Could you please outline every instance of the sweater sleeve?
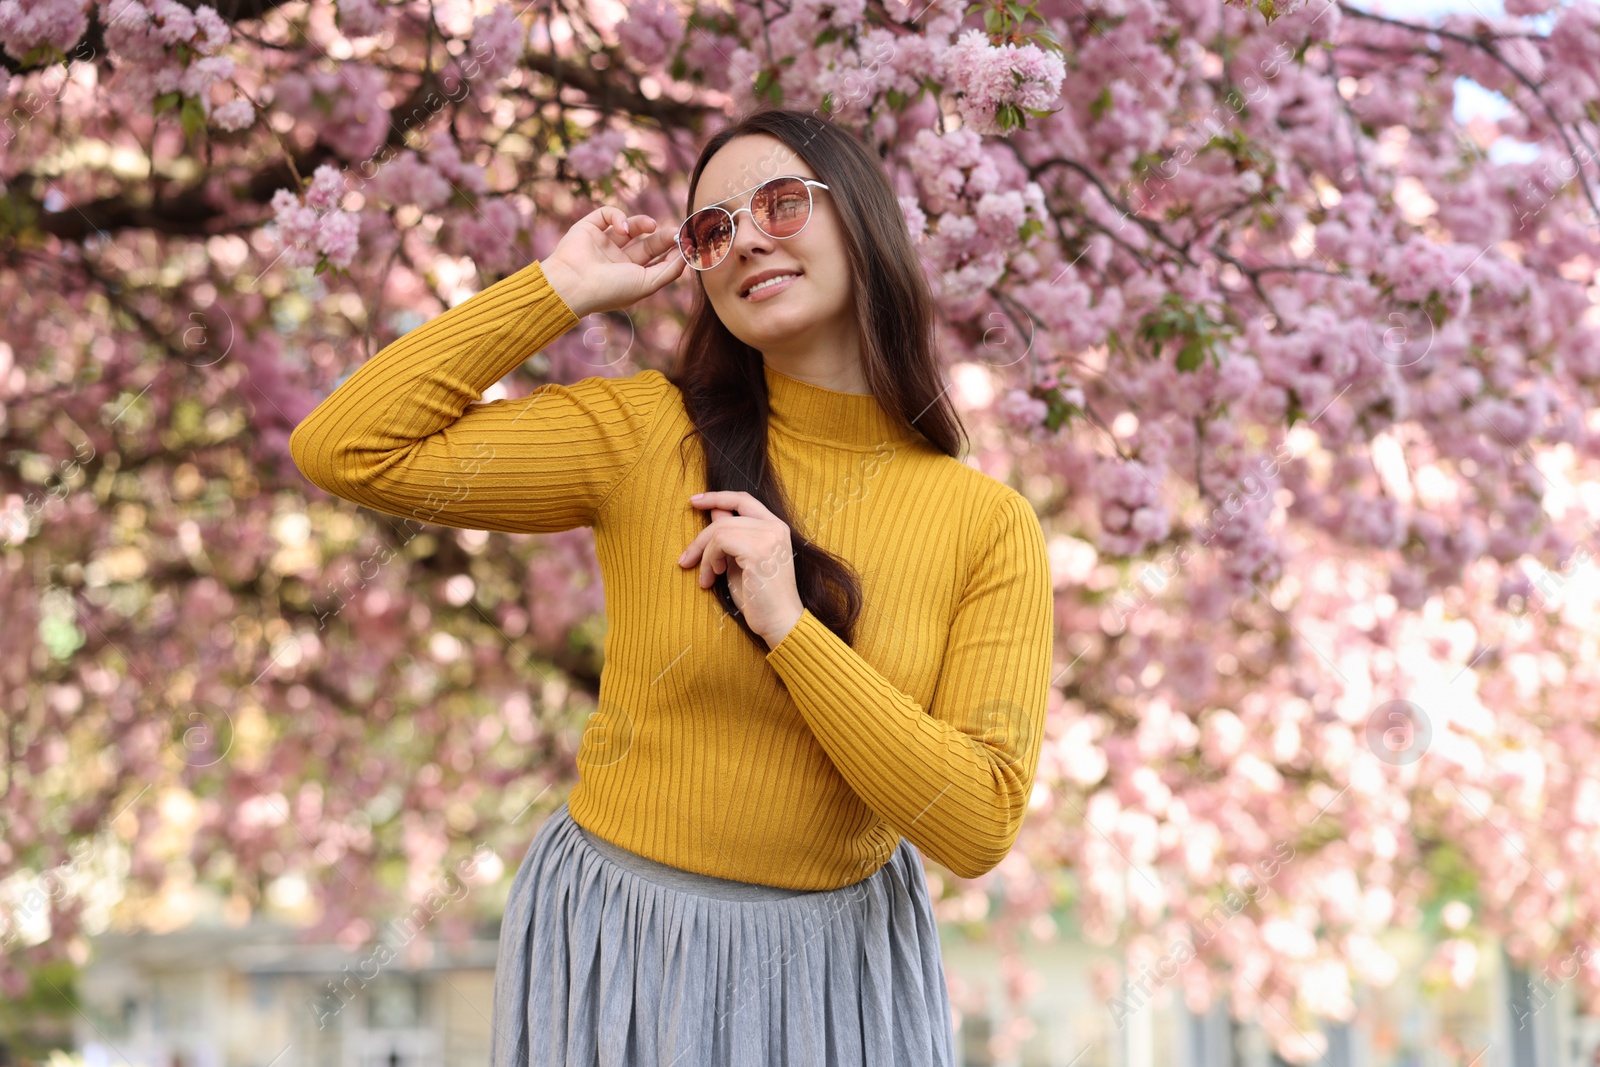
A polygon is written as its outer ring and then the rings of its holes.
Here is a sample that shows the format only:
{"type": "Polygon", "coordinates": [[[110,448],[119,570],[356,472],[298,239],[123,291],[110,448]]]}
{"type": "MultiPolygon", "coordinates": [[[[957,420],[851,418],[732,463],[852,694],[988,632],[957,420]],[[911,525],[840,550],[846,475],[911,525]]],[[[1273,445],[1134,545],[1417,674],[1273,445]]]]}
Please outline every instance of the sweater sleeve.
{"type": "Polygon", "coordinates": [[[922,851],[962,878],[974,878],[992,869],[1011,849],[1028,806],[1041,747],[1053,652],[1054,626],[1052,585],[1041,526],[1026,499],[1013,491],[1005,497],[987,528],[951,625],[940,676],[927,710],[888,681],[806,608],[799,621],[766,656],[840,773],[864,802],[922,851]]]}
{"type": "Polygon", "coordinates": [[[548,384],[524,398],[481,403],[482,392],[579,321],[547,280],[537,260],[391,342],[356,371],[299,424],[290,438],[290,454],[306,478],[325,491],[379,511],[448,526],[515,532],[552,532],[593,524],[597,511],[642,455],[654,415],[667,388],[666,378],[653,370],[622,378],[590,377],[570,385],[548,384]]]}

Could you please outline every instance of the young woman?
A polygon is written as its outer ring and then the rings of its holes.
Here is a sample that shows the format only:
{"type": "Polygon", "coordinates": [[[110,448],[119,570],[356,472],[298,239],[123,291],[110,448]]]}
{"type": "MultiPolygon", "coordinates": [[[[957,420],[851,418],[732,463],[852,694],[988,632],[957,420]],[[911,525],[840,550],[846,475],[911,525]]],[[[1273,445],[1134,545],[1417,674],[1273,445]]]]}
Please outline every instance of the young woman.
{"type": "Polygon", "coordinates": [[[1041,527],[1024,496],[957,459],[960,427],[946,399],[934,342],[933,303],[893,189],[878,159],[851,134],[804,112],[770,109],[720,129],[705,147],[691,175],[687,218],[675,231],[604,205],[577,222],[549,254],[387,345],[295,430],[292,453],[307,478],[328,491],[381,511],[453,526],[533,533],[593,526],[609,619],[598,705],[578,749],[579,780],[537,833],[513,882],[503,923],[493,1013],[494,1065],[953,1065],[951,1013],[922,855],[969,879],[992,869],[1012,847],[1032,793],[1049,687],[1053,638],[1052,588],[1041,527]],[[676,369],[547,385],[525,399],[478,403],[483,391],[591,312],[627,307],[680,277],[688,266],[695,295],[676,369]]]}

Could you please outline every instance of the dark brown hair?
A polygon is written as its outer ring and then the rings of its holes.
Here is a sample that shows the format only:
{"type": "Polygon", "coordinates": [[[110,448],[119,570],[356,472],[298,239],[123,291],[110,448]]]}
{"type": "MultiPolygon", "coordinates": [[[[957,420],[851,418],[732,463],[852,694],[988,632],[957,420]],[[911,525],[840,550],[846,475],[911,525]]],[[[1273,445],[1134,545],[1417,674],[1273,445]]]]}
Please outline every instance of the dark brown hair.
{"type": "MultiPolygon", "coordinates": [[[[718,130],[701,151],[690,178],[684,216],[691,210],[702,171],[714,153],[736,137],[759,134],[774,136],[808,164],[826,185],[840,218],[860,329],[864,378],[882,408],[949,456],[957,456],[966,436],[941,381],[934,334],[934,301],[895,192],[880,161],[855,135],[817,115],[797,110],[763,107],[718,130]]],[[[848,562],[823,550],[792,528],[790,505],[768,455],[767,425],[769,406],[761,352],[738,339],[725,327],[699,282],[678,352],[678,369],[667,377],[677,386],[694,429],[678,443],[697,437],[706,458],[707,490],[747,491],[790,527],[797,590],[804,606],[843,641],[851,643],[862,603],[860,580],[848,562]]],[[[737,610],[724,571],[713,586],[722,605],[763,653],[770,651],[737,610]]],[[[751,181],[784,173],[780,168],[751,181]]]]}

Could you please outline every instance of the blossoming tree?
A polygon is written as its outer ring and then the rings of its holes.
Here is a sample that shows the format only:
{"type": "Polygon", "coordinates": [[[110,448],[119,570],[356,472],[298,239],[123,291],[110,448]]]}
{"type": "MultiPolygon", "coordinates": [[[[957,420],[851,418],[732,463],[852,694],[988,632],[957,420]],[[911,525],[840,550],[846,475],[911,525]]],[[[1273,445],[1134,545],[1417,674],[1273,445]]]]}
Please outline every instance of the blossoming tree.
{"type": "MultiPolygon", "coordinates": [[[[979,467],[1027,492],[1051,537],[1061,655],[1032,813],[1012,857],[973,884],[930,870],[946,918],[984,919],[1003,946],[1058,935],[1057,918],[1126,953],[1122,978],[1101,990],[1119,1019],[1171,984],[1197,1010],[1222,992],[1294,1061],[1321,1054],[1320,1020],[1351,1017],[1355,987],[1394,979],[1385,930],[1422,923],[1441,930],[1440,965],[1468,981],[1474,931],[1501,937],[1514,957],[1598,995],[1600,883],[1576,877],[1600,856],[1594,540],[1600,243],[1600,4],[1508,0],[1504,16],[1453,15],[1426,25],[1337,1],[1066,0],[545,3],[222,0],[0,0],[5,338],[0,344],[4,759],[2,987],[18,992],[31,962],[87,951],[80,932],[106,920],[108,876],[150,926],[175,926],[212,904],[235,921],[262,907],[307,911],[319,931],[359,947],[385,908],[430,892],[448,863],[490,843],[504,862],[474,865],[487,900],[564,784],[598,678],[602,599],[588,531],[533,538],[400,525],[317,494],[285,459],[287,432],[345,374],[393,337],[541,255],[597,201],[676,221],[696,146],[733,112],[764,100],[816,112],[857,130],[884,158],[940,299],[942,344],[979,467]],[[1505,98],[1501,118],[1457,118],[1462,79],[1505,98]]],[[[496,387],[500,394],[659,364],[672,350],[687,291],[676,285],[625,314],[594,316],[496,387]]]]}

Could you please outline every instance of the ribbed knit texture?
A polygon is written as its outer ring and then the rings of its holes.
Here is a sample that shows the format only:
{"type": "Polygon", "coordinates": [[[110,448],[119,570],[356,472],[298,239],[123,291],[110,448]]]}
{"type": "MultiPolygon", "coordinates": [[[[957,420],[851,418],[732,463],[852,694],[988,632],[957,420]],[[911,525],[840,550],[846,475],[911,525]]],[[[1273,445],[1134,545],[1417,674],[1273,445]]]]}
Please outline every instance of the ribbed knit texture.
{"type": "Polygon", "coordinates": [[[676,388],[657,370],[545,386],[525,398],[476,404],[485,390],[579,321],[534,262],[390,343],[333,392],[293,433],[290,451],[306,478],[327,491],[380,511],[449,526],[546,533],[592,525],[605,588],[608,623],[598,707],[584,734],[568,808],[579,826],[625,849],[675,867],[734,880],[805,889],[835,889],[871,875],[892,856],[902,836],[959,877],[977,877],[1001,861],[1015,840],[1031,795],[1042,737],[1053,653],[1053,599],[1043,533],[1029,503],[1010,487],[940,452],[885,411],[873,396],[829,390],[765,368],[770,407],[769,452],[794,508],[793,526],[852,564],[862,579],[864,606],[852,647],[809,612],[764,656],[677,558],[707,522],[688,497],[707,488],[701,450],[678,440],[693,429],[676,388]]]}

